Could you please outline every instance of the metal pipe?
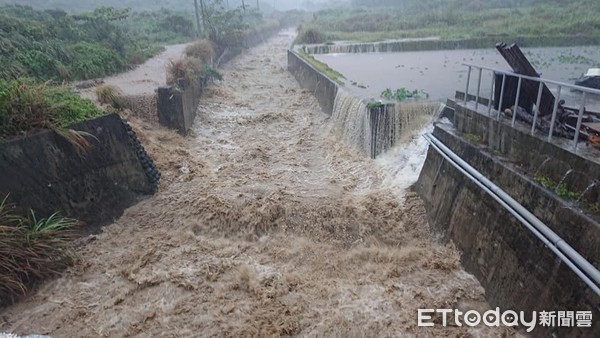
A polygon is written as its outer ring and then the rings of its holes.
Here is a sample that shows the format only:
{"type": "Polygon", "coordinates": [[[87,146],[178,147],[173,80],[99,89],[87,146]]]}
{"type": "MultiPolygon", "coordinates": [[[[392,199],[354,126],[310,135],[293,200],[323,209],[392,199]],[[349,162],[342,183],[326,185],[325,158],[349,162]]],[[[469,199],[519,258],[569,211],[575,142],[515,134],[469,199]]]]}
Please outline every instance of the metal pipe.
{"type": "Polygon", "coordinates": [[[515,125],[517,112],[519,100],[520,98],[520,94],[522,83],[522,78],[519,78],[518,83],[516,96],[514,108],[511,125],[512,125],[513,128],[515,125]]]}
{"type": "Polygon", "coordinates": [[[468,99],[468,93],[470,81],[471,71],[472,69],[470,65],[468,68],[468,72],[466,84],[465,95],[464,102],[467,103],[468,99]]]}
{"type": "Polygon", "coordinates": [[[535,127],[536,125],[539,112],[540,108],[541,100],[543,89],[543,82],[540,81],[539,83],[538,94],[536,104],[536,109],[534,113],[533,121],[532,125],[531,134],[534,135],[535,131],[535,127]]]}
{"type": "Polygon", "coordinates": [[[476,95],[475,104],[475,110],[479,109],[478,108],[480,93],[481,82],[482,72],[482,68],[479,68],[478,77],[477,91],[476,95]]]}
{"type": "Polygon", "coordinates": [[[498,111],[497,120],[499,120],[502,108],[503,101],[504,95],[505,86],[506,78],[506,74],[502,74],[503,77],[502,82],[500,96],[500,100],[498,108],[498,111]]]}
{"type": "Polygon", "coordinates": [[[582,100],[582,101],[578,116],[575,133],[574,140],[574,149],[577,149],[578,142],[583,115],[585,111],[586,94],[588,93],[584,92],[583,91],[582,100]]]}
{"type": "Polygon", "coordinates": [[[454,153],[433,135],[428,134],[424,136],[428,142],[447,160],[498,202],[522,223],[540,239],[588,285],[598,295],[600,295],[600,289],[597,284],[600,284],[600,272],[574,249],[535,216],[505,192],[454,153]]]}
{"type": "Polygon", "coordinates": [[[548,137],[548,141],[551,141],[553,132],[554,130],[554,126],[558,109],[561,91],[562,88],[559,84],[558,89],[557,96],[555,99],[553,111],[550,125],[550,129],[548,137]]]}

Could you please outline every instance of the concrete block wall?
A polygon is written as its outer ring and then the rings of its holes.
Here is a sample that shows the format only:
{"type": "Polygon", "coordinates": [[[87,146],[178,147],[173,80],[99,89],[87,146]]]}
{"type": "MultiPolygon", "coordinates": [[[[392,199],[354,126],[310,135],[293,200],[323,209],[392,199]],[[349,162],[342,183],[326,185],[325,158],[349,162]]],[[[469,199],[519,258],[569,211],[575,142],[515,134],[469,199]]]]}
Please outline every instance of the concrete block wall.
{"type": "Polygon", "coordinates": [[[160,124],[169,128],[178,130],[179,133],[185,135],[193,125],[202,92],[202,85],[198,83],[187,84],[184,80],[180,80],[177,86],[172,85],[162,86],[158,88],[157,106],[158,119],[160,124]]]}
{"type": "Polygon", "coordinates": [[[93,146],[85,151],[79,151],[63,137],[52,131],[45,131],[29,136],[0,143],[0,197],[9,194],[9,200],[23,210],[33,209],[38,217],[44,217],[58,211],[63,215],[79,219],[85,223],[87,232],[96,232],[99,226],[110,223],[120,216],[125,209],[147,195],[153,194],[157,187],[160,174],[147,154],[129,125],[116,114],[112,114],[73,125],[73,129],[87,132],[95,136],[87,138],[93,146]]]}
{"type": "MultiPolygon", "coordinates": [[[[425,203],[430,226],[445,241],[452,240],[462,253],[461,258],[464,267],[476,276],[486,290],[486,297],[491,306],[530,313],[534,311],[593,311],[593,328],[550,328],[538,326],[532,335],[536,337],[547,337],[553,334],[557,337],[600,337],[600,298],[591,290],[550,250],[524,226],[494,200],[445,160],[434,149],[430,148],[422,171],[415,187],[425,203]]],[[[457,127],[441,124],[436,125],[434,135],[471,165],[488,177],[539,218],[588,260],[598,267],[600,260],[600,226],[597,220],[583,212],[538,183],[525,172],[518,170],[511,159],[501,155],[491,147],[468,140],[465,130],[474,131],[460,124],[468,120],[472,127],[476,124],[492,133],[500,132],[506,138],[514,137],[511,131],[498,126],[491,128],[486,119],[478,121],[477,113],[472,111],[468,118],[466,111],[458,109],[453,116],[459,121],[457,127]]],[[[544,141],[529,138],[528,142],[515,141],[512,145],[514,153],[537,153],[544,141]]],[[[554,156],[559,157],[560,149],[555,149],[554,156]]]]}

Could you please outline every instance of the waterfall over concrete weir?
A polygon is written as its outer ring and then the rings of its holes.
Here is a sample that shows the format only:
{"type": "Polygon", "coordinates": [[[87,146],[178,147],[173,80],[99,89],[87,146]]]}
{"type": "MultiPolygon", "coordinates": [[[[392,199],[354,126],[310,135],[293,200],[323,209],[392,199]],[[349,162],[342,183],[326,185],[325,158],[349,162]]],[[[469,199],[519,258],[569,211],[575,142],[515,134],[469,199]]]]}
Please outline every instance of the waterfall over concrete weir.
{"type": "Polygon", "coordinates": [[[340,88],[337,92],[334,104],[332,116],[335,131],[344,142],[350,146],[359,148],[372,158],[388,150],[403,139],[407,139],[430,122],[439,104],[431,102],[421,102],[391,103],[376,105],[371,107],[364,101],[340,88]]]}

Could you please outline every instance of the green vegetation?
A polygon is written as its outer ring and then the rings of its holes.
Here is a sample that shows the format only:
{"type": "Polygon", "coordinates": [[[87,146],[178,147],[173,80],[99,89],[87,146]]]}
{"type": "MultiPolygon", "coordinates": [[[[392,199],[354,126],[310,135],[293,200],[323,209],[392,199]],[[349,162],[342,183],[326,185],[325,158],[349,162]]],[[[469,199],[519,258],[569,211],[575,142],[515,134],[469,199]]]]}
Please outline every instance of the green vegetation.
{"type": "Polygon", "coordinates": [[[316,44],[327,43],[328,39],[326,34],[317,28],[310,26],[304,26],[300,25],[298,29],[298,34],[295,39],[294,43],[297,44],[301,43],[310,44],[316,44]]]}
{"type": "Polygon", "coordinates": [[[423,96],[427,98],[430,96],[426,93],[416,89],[411,91],[403,87],[395,90],[388,88],[381,93],[381,97],[389,100],[402,101],[406,100],[411,98],[416,99],[423,97],[423,96]]]}
{"type": "Polygon", "coordinates": [[[82,98],[64,86],[54,86],[43,83],[37,83],[30,79],[20,79],[8,81],[0,79],[0,139],[4,139],[19,136],[33,130],[46,129],[59,129],[87,119],[103,115],[103,111],[99,109],[89,100],[82,98]]]}
{"type": "Polygon", "coordinates": [[[600,2],[593,0],[579,0],[566,2],[558,0],[542,1],[520,1],[521,6],[517,7],[510,2],[502,1],[487,1],[453,0],[441,2],[437,0],[407,1],[353,1],[356,4],[370,7],[328,9],[315,13],[312,20],[302,26],[297,43],[311,43],[303,37],[322,36],[329,40],[377,41],[389,39],[413,38],[439,36],[443,39],[464,39],[490,37],[507,40],[516,37],[557,36],[600,36],[600,16],[596,15],[600,10],[600,2]]]}
{"type": "Polygon", "coordinates": [[[543,186],[549,189],[554,191],[557,195],[563,198],[573,199],[577,199],[582,194],[580,193],[569,190],[567,186],[563,183],[559,184],[550,178],[541,174],[537,174],[534,179],[543,186]]]}
{"type": "Polygon", "coordinates": [[[104,85],[97,87],[95,91],[97,99],[100,104],[107,105],[117,110],[123,109],[127,107],[127,103],[125,98],[121,92],[116,87],[109,85],[104,85]]]}
{"type": "MultiPolygon", "coordinates": [[[[58,132],[80,148],[86,144],[83,135],[65,129],[68,125],[104,114],[90,101],[81,98],[63,86],[55,86],[56,82],[97,78],[124,71],[154,55],[162,49],[161,44],[191,40],[196,34],[193,12],[179,13],[167,10],[134,13],[129,10],[105,7],[97,8],[90,12],[73,14],[58,10],[35,10],[28,6],[11,5],[0,8],[0,64],[4,65],[0,71],[0,139],[16,137],[35,130],[52,129],[58,132]]],[[[187,58],[175,62],[170,66],[171,81],[181,78],[191,81],[205,81],[211,78],[222,78],[212,64],[217,54],[225,48],[242,48],[248,34],[266,29],[279,28],[279,21],[264,20],[261,14],[251,9],[223,10],[220,0],[205,1],[202,29],[207,37],[198,41],[186,49],[187,58]]],[[[126,105],[125,99],[112,87],[99,87],[97,92],[100,102],[118,110],[126,105]]]]}
{"type": "Polygon", "coordinates": [[[465,138],[472,143],[482,144],[483,139],[480,135],[468,133],[469,134],[465,134],[465,138]]]}
{"type": "Polygon", "coordinates": [[[560,63],[575,64],[577,63],[582,64],[591,65],[596,64],[597,61],[586,57],[581,55],[575,55],[571,53],[565,54],[567,53],[565,53],[558,56],[558,60],[560,63]]]}
{"type": "Polygon", "coordinates": [[[331,68],[326,64],[317,60],[312,56],[301,50],[299,51],[299,55],[310,64],[322,73],[324,74],[334,81],[341,85],[345,83],[341,80],[346,78],[340,73],[331,68]]]}
{"type": "Polygon", "coordinates": [[[145,60],[163,49],[158,44],[167,42],[175,36],[189,40],[194,36],[193,21],[169,11],[157,13],[137,13],[132,15],[130,11],[103,7],[87,13],[71,14],[57,10],[38,11],[26,6],[7,6],[0,8],[0,62],[3,66],[0,75],[1,79],[14,79],[22,77],[30,77],[41,81],[52,80],[58,81],[87,79],[105,76],[125,70],[145,60]]]}
{"type": "Polygon", "coordinates": [[[185,52],[185,56],[196,58],[200,60],[205,63],[213,63],[213,60],[216,55],[216,49],[212,41],[206,39],[202,39],[186,47],[185,52]]]}
{"type": "Polygon", "coordinates": [[[596,202],[594,203],[588,203],[586,207],[591,211],[596,214],[600,214],[600,202],[596,202]]]}
{"type": "Polygon", "coordinates": [[[557,195],[564,198],[573,199],[577,199],[580,195],[580,193],[569,190],[567,186],[563,183],[556,187],[555,191],[557,195]]]}
{"type": "Polygon", "coordinates": [[[74,263],[76,256],[72,244],[75,237],[75,227],[77,222],[72,219],[62,217],[57,214],[53,214],[46,218],[37,219],[33,211],[27,215],[23,215],[17,212],[8,204],[5,197],[0,203],[0,308],[13,302],[19,297],[25,295],[35,282],[58,275],[61,271],[74,263]]]}
{"type": "Polygon", "coordinates": [[[382,102],[378,101],[372,101],[367,104],[367,108],[370,109],[379,108],[377,107],[382,107],[384,104],[382,102]]]}
{"type": "Polygon", "coordinates": [[[534,178],[535,180],[543,186],[549,189],[554,189],[557,185],[557,183],[555,181],[548,177],[541,174],[536,174],[534,178]]]}

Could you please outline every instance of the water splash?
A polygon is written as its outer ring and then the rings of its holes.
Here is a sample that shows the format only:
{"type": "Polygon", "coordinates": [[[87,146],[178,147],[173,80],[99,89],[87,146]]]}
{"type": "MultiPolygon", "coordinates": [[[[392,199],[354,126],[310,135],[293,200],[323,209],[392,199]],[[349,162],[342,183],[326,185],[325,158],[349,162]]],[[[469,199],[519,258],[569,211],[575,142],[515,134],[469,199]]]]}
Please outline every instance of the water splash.
{"type": "Polygon", "coordinates": [[[433,115],[439,105],[438,103],[424,102],[391,103],[369,108],[365,102],[340,88],[335,99],[332,117],[335,133],[348,145],[362,150],[369,156],[374,158],[390,149],[395,145],[408,141],[417,131],[430,122],[433,115]]]}
{"type": "Polygon", "coordinates": [[[369,112],[367,104],[362,100],[340,88],[339,87],[334,103],[332,118],[334,131],[347,145],[361,149],[367,152],[371,147],[369,112]]]}
{"type": "Polygon", "coordinates": [[[433,125],[429,124],[413,135],[404,143],[398,145],[389,151],[377,158],[376,162],[387,174],[383,181],[383,186],[388,186],[399,196],[403,196],[407,189],[417,181],[427,155],[428,145],[423,135],[433,130],[433,125]]]}
{"type": "Polygon", "coordinates": [[[573,171],[573,169],[569,169],[564,175],[561,179],[558,184],[555,188],[555,190],[559,189],[563,184],[568,177],[573,171]]]}

